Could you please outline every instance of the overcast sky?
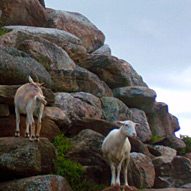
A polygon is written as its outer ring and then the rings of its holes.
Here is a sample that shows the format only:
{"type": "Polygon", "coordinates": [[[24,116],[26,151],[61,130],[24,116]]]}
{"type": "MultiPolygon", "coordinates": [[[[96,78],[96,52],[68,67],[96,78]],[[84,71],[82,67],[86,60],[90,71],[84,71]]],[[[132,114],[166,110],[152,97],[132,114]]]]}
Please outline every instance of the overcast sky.
{"type": "Polygon", "coordinates": [[[125,60],[131,64],[134,68],[143,78],[148,85],[157,92],[157,101],[161,101],[167,103],[169,107],[170,113],[178,117],[181,129],[177,134],[186,134],[191,136],[191,65],[191,0],[55,0],[45,0],[46,6],[54,9],[67,11],[78,12],[84,15],[102,31],[106,37],[106,43],[110,46],[113,55],[125,60]]]}

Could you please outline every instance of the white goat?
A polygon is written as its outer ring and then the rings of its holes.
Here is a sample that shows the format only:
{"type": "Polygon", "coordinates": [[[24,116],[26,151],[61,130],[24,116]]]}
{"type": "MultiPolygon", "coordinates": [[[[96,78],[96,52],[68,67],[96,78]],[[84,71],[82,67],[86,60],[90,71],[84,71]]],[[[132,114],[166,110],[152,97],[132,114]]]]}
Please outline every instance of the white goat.
{"type": "Polygon", "coordinates": [[[34,82],[32,78],[29,75],[29,81],[30,83],[25,84],[18,88],[15,95],[14,100],[15,105],[16,121],[16,127],[15,136],[20,136],[20,129],[19,125],[20,121],[20,114],[26,114],[26,128],[25,135],[27,138],[28,136],[31,141],[35,139],[39,140],[40,133],[41,127],[41,121],[44,109],[44,107],[47,103],[44,96],[41,88],[42,84],[34,82]],[[38,119],[37,125],[37,129],[35,129],[35,122],[33,116],[34,112],[37,115],[38,119]],[[29,132],[29,127],[30,129],[30,135],[29,132]]]}
{"type": "Polygon", "coordinates": [[[136,124],[132,121],[128,120],[124,121],[116,121],[121,125],[120,129],[115,129],[113,130],[107,135],[102,144],[102,151],[103,155],[108,162],[110,166],[111,170],[111,176],[112,174],[111,181],[111,186],[117,186],[118,190],[120,190],[120,175],[122,164],[124,165],[124,178],[125,190],[129,188],[130,190],[127,179],[127,172],[128,166],[130,159],[130,154],[131,146],[127,136],[137,136],[135,128],[136,124]],[[116,172],[117,169],[117,174],[116,172]]]}

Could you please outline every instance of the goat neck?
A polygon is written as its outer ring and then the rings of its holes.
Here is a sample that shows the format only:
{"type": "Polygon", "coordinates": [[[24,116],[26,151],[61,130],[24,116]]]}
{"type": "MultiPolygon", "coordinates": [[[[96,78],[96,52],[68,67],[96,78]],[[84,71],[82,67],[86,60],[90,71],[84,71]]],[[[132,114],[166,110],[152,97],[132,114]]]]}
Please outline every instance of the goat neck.
{"type": "Polygon", "coordinates": [[[124,128],[122,127],[121,127],[118,132],[117,146],[118,148],[122,148],[125,142],[128,137],[127,138],[127,134],[124,133],[121,128],[124,128]]]}

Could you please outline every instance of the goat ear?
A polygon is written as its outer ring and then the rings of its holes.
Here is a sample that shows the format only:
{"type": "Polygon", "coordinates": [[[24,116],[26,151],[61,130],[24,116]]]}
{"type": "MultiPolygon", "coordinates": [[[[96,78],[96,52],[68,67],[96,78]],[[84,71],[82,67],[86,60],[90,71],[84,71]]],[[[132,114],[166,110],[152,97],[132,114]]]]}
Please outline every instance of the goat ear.
{"type": "Polygon", "coordinates": [[[117,124],[124,124],[124,122],[122,121],[116,121],[117,124]]]}
{"type": "Polygon", "coordinates": [[[32,79],[30,75],[29,78],[28,78],[30,83],[34,83],[33,79],[32,79]]]}

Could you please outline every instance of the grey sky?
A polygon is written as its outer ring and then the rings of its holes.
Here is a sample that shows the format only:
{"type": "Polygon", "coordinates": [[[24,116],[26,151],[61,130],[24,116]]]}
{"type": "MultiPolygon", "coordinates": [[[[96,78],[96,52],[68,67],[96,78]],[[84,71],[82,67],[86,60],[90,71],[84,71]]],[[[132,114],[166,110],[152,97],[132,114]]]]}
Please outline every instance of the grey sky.
{"type": "Polygon", "coordinates": [[[112,51],[112,54],[129,62],[144,79],[150,87],[157,91],[159,101],[166,102],[169,106],[170,112],[178,117],[182,128],[187,130],[182,133],[191,133],[191,101],[189,101],[191,96],[191,90],[190,86],[191,82],[191,13],[191,0],[107,0],[53,0],[45,0],[47,7],[74,12],[78,12],[84,15],[102,31],[106,37],[106,42],[110,47],[112,51]]]}

